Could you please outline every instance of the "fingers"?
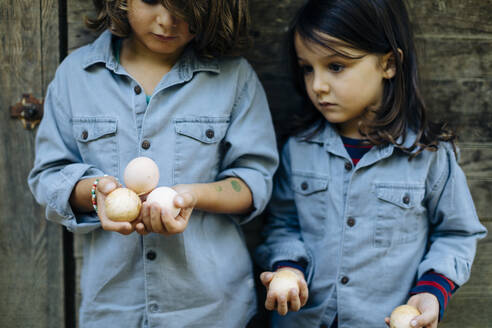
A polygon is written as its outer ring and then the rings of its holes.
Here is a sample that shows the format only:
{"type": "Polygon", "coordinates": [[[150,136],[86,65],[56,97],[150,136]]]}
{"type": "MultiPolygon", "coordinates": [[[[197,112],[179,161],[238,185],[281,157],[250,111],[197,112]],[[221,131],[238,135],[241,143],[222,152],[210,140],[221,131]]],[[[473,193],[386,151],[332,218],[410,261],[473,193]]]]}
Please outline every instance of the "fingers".
{"type": "Polygon", "coordinates": [[[186,229],[188,222],[189,217],[191,213],[191,209],[185,213],[180,213],[184,211],[183,210],[174,218],[167,210],[163,209],[161,212],[161,220],[166,230],[169,234],[173,234],[182,233],[186,229]]]}
{"type": "Polygon", "coordinates": [[[433,328],[437,327],[437,320],[432,313],[428,312],[423,312],[422,314],[418,316],[411,320],[411,326],[414,327],[428,327],[433,328]]]}
{"type": "Polygon", "coordinates": [[[390,318],[389,317],[385,317],[385,319],[384,319],[387,326],[390,327],[390,318]]]}
{"type": "Polygon", "coordinates": [[[151,203],[150,205],[149,203],[150,219],[150,226],[152,231],[157,233],[161,233],[165,232],[165,229],[161,220],[161,210],[159,205],[155,203],[151,203]]]}
{"type": "Polygon", "coordinates": [[[277,297],[277,312],[281,315],[286,315],[288,312],[288,306],[287,302],[288,300],[286,295],[279,295],[281,296],[277,297]]]}
{"type": "Polygon", "coordinates": [[[298,312],[301,307],[301,303],[298,291],[295,289],[291,289],[289,292],[289,311],[291,311],[298,312]]]}
{"type": "Polygon", "coordinates": [[[301,279],[298,284],[299,286],[299,292],[300,304],[302,308],[307,303],[309,296],[309,290],[307,284],[307,282],[303,279],[301,279]]]}

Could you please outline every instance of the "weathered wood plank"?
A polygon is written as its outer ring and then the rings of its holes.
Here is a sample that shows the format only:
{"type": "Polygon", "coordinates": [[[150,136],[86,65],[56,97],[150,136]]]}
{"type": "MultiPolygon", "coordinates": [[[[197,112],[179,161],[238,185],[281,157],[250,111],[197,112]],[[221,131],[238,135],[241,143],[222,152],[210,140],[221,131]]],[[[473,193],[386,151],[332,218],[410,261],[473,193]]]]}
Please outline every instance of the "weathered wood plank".
{"type": "MultiPolygon", "coordinates": [[[[492,319],[492,313],[490,309],[492,302],[492,236],[490,235],[478,243],[477,254],[472,268],[470,280],[464,286],[460,288],[452,298],[445,313],[443,322],[439,326],[439,328],[460,328],[464,327],[471,328],[482,328],[491,327],[492,319]]],[[[484,224],[490,232],[492,230],[492,222],[485,222],[484,224]]]]}
{"type": "Polygon", "coordinates": [[[468,79],[488,79],[492,78],[492,38],[486,39],[460,38],[436,38],[425,35],[415,40],[421,56],[419,61],[421,74],[424,79],[441,80],[468,79]]]}
{"type": "Polygon", "coordinates": [[[430,33],[439,35],[448,34],[455,34],[468,36],[485,35],[492,32],[492,22],[490,15],[490,8],[492,8],[492,0],[411,0],[406,2],[408,2],[411,15],[412,21],[418,25],[417,33],[428,34],[430,33]]]}
{"type": "Polygon", "coordinates": [[[62,229],[58,226],[47,222],[44,218],[44,210],[37,205],[26,184],[27,175],[32,166],[34,155],[34,132],[25,130],[18,120],[10,119],[8,114],[9,106],[19,101],[22,93],[31,93],[40,99],[44,94],[46,83],[51,77],[58,60],[58,2],[51,0],[44,0],[36,2],[24,1],[0,1],[0,90],[0,102],[5,119],[0,120],[0,133],[3,141],[0,147],[0,206],[2,213],[0,217],[0,248],[1,252],[0,265],[0,327],[15,327],[21,325],[27,327],[63,327],[65,323],[63,286],[62,229]]]}
{"type": "Polygon", "coordinates": [[[490,210],[490,201],[492,197],[492,143],[459,143],[460,151],[460,164],[464,171],[467,177],[468,184],[470,188],[477,212],[482,222],[487,221],[492,221],[492,214],[490,210]]]}

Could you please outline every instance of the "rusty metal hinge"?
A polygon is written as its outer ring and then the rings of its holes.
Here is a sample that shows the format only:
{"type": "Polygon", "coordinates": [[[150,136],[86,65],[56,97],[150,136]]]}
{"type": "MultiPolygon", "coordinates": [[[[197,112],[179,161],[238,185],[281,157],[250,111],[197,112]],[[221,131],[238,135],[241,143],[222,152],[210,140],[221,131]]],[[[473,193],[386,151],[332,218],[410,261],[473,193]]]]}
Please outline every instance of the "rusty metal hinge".
{"type": "Polygon", "coordinates": [[[22,123],[25,129],[33,130],[41,120],[43,115],[43,100],[39,100],[30,94],[23,94],[21,101],[10,107],[11,118],[18,118],[22,123]]]}

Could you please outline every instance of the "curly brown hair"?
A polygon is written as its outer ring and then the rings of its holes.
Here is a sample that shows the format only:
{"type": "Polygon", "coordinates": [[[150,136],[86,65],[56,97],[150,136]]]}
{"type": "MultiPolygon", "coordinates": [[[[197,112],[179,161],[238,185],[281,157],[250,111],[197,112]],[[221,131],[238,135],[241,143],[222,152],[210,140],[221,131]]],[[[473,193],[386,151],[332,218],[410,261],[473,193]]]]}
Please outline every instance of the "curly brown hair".
{"type": "MultiPolygon", "coordinates": [[[[195,36],[192,42],[194,48],[198,55],[205,57],[214,57],[239,55],[240,51],[249,46],[251,41],[248,32],[250,21],[247,0],[159,0],[163,6],[188,23],[191,31],[195,36]]],[[[127,0],[93,0],[97,14],[96,18],[86,18],[86,25],[91,29],[98,32],[108,29],[115,35],[126,38],[131,32],[131,28],[127,18],[127,0]]]]}

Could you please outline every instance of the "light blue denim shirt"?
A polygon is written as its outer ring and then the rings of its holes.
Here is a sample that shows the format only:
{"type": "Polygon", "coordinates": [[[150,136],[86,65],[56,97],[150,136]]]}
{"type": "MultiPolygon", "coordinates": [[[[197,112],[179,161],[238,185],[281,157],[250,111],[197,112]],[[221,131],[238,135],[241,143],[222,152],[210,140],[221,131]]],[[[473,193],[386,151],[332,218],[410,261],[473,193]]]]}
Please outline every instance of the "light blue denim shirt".
{"type": "Polygon", "coordinates": [[[265,93],[256,75],[246,60],[238,58],[209,60],[199,59],[189,48],[159,83],[147,104],[143,89],[114,58],[111,45],[112,37],[107,30],[93,43],[74,52],[63,61],[48,89],[44,105],[45,113],[37,134],[35,163],[29,177],[29,185],[38,202],[45,206],[48,219],[66,226],[68,230],[84,234],[80,317],[81,327],[244,327],[256,310],[256,303],[251,260],[239,225],[259,214],[264,209],[271,193],[273,173],[279,163],[274,132],[265,93]],[[246,216],[234,216],[207,213],[195,210],[184,233],[168,237],[156,233],[141,237],[136,232],[128,236],[102,230],[95,213],[87,214],[74,213],[69,204],[69,197],[75,184],[81,179],[106,174],[118,177],[122,182],[123,172],[128,162],[137,156],[148,156],[156,162],[160,170],[159,186],[171,186],[177,184],[210,182],[233,176],[241,179],[251,188],[255,209],[246,216]]]}
{"type": "MultiPolygon", "coordinates": [[[[339,136],[330,124],[326,123],[322,132],[308,140],[298,137],[291,137],[283,149],[280,169],[275,182],[266,231],[266,241],[256,251],[257,260],[265,269],[271,269],[274,262],[289,260],[307,264],[306,272],[310,293],[307,305],[298,312],[290,313],[284,317],[274,314],[273,327],[329,327],[338,312],[339,328],[386,328],[384,320],[396,306],[406,303],[409,291],[419,277],[430,269],[443,274],[460,286],[468,280],[475,253],[477,240],[485,236],[486,230],[479,222],[464,174],[458,165],[451,146],[442,142],[437,152],[425,151],[410,161],[407,155],[393,146],[373,147],[354,168],[339,136]]],[[[405,143],[408,147],[416,136],[410,132],[405,143]]]]}

